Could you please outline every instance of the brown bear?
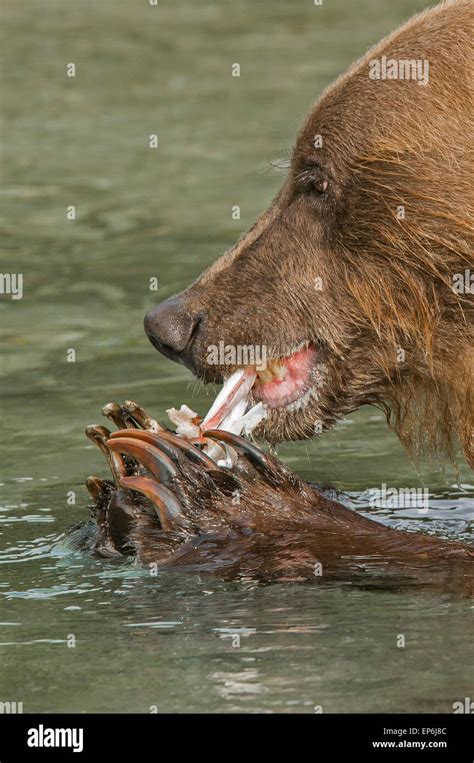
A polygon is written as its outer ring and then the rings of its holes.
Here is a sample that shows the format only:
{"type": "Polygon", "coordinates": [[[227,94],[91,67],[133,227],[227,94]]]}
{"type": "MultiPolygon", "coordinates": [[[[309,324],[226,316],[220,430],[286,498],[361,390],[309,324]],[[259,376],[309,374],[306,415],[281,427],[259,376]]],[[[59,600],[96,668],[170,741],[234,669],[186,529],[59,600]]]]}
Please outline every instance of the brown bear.
{"type": "Polygon", "coordinates": [[[404,445],[415,455],[425,448],[451,458],[459,441],[469,464],[474,467],[473,436],[473,314],[474,266],[472,254],[472,50],[474,7],[470,0],[454,0],[420,13],[372,49],[326,90],[312,109],[297,138],[287,179],[274,201],[245,235],[189,288],[152,309],[145,318],[145,329],[152,343],[168,357],[185,364],[204,382],[219,382],[236,370],[233,364],[215,362],[210,347],[264,349],[267,362],[254,387],[253,397],[266,403],[269,414],[257,434],[272,442],[308,438],[333,426],[337,420],[366,403],[382,406],[404,445]]]}
{"type": "MultiPolygon", "coordinates": [[[[253,357],[258,375],[250,393],[254,402],[263,401],[267,415],[255,433],[272,442],[310,437],[333,426],[338,419],[366,403],[381,406],[404,444],[415,454],[427,446],[436,453],[453,457],[458,441],[472,466],[473,404],[472,208],[470,145],[472,50],[474,7],[470,0],[454,0],[419,14],[370,51],[320,97],[298,135],[286,181],[273,203],[246,234],[187,290],[159,305],[146,315],[145,328],[152,343],[166,356],[184,364],[205,381],[221,382],[253,357]]],[[[232,469],[220,468],[195,442],[158,427],[137,404],[108,405],[103,411],[121,430],[112,434],[103,427],[89,427],[88,434],[107,456],[113,475],[112,483],[89,477],[88,487],[95,504],[95,531],[83,543],[102,555],[136,553],[141,563],[212,571],[232,577],[272,580],[358,579],[396,571],[398,584],[424,578],[428,584],[473,592],[474,551],[462,545],[416,533],[399,532],[367,519],[324,496],[251,443],[222,430],[204,432],[211,440],[230,444],[240,456],[232,469]]]]}

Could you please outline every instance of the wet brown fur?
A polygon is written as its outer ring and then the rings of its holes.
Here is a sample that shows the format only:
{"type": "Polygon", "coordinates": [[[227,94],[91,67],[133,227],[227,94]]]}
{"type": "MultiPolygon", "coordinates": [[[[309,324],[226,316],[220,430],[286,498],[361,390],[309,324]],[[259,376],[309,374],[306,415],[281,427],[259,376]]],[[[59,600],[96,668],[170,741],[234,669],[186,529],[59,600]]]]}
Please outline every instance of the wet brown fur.
{"type": "MultiPolygon", "coordinates": [[[[313,436],[316,421],[328,429],[341,417],[366,403],[381,406],[403,443],[415,455],[425,448],[452,459],[459,441],[468,462],[473,466],[473,294],[456,294],[452,287],[454,275],[472,268],[472,166],[470,156],[472,102],[470,87],[474,5],[470,2],[455,0],[422,13],[378,45],[323,94],[298,135],[288,178],[276,199],[248,233],[184,293],[188,312],[201,316],[197,331],[179,359],[206,381],[218,381],[234,368],[211,366],[205,361],[210,344],[265,345],[271,358],[290,353],[302,340],[311,340],[319,350],[316,394],[304,410],[272,413],[259,433],[271,441],[313,436]],[[384,54],[395,59],[429,59],[430,82],[425,88],[412,81],[371,81],[367,62],[384,54]],[[323,135],[323,148],[314,149],[314,135],[323,135]],[[405,207],[405,220],[397,217],[397,207],[405,207]],[[323,289],[315,289],[315,278],[322,278],[323,289]]],[[[178,451],[175,471],[165,485],[169,502],[145,500],[142,479],[150,475],[139,461],[125,460],[122,468],[132,475],[134,490],[113,471],[114,484],[92,478],[87,482],[95,504],[93,532],[79,540],[89,549],[107,556],[133,552],[142,564],[206,572],[251,581],[318,581],[318,564],[324,581],[339,580],[366,585],[420,585],[473,595],[473,550],[466,546],[417,533],[400,532],[369,520],[329,499],[263,453],[255,463],[242,456],[232,472],[205,469],[178,451]]],[[[139,426],[136,403],[126,403],[118,426],[139,426]]],[[[115,421],[120,405],[103,409],[115,421]]],[[[142,411],[142,426],[148,429],[152,418],[142,411]]]]}
{"type": "Polygon", "coordinates": [[[474,467],[473,422],[473,296],[453,291],[453,275],[474,269],[472,254],[472,40],[474,36],[474,5],[466,0],[455,0],[422,12],[368,52],[320,97],[298,135],[287,180],[273,203],[247,234],[200,277],[186,293],[188,309],[203,316],[192,346],[182,359],[205,381],[218,381],[234,369],[207,365],[208,346],[221,342],[234,345],[266,345],[270,357],[280,357],[308,338],[319,348],[319,367],[323,374],[314,399],[301,412],[273,412],[258,434],[273,442],[311,437],[319,421],[325,430],[346,414],[367,403],[381,406],[407,450],[416,455],[425,450],[452,459],[460,442],[467,462],[474,467]],[[429,59],[429,83],[423,87],[415,81],[375,81],[368,78],[369,60],[383,56],[398,59],[429,59]],[[314,135],[322,135],[323,148],[314,148],[314,135]],[[400,205],[405,208],[405,220],[396,215],[400,205]],[[322,290],[315,289],[315,278],[322,278],[322,290]]]}
{"type": "MultiPolygon", "coordinates": [[[[93,514],[96,521],[75,540],[79,545],[107,557],[135,554],[139,563],[157,572],[159,568],[213,574],[226,579],[254,582],[343,582],[371,587],[378,586],[400,589],[414,586],[472,596],[474,577],[474,550],[461,544],[422,534],[396,530],[370,520],[332,500],[315,487],[303,481],[275,458],[240,440],[243,448],[232,471],[213,465],[206,467],[190,458],[192,449],[176,450],[173,455],[173,471],[161,486],[164,500],[149,499],[143,492],[150,483],[150,473],[138,462],[127,464],[126,488],[93,478],[88,481],[94,500],[93,514]]],[[[144,444],[144,432],[126,430],[116,434],[116,442],[144,444]]],[[[154,440],[153,459],[162,459],[166,444],[158,435],[154,440]]]]}

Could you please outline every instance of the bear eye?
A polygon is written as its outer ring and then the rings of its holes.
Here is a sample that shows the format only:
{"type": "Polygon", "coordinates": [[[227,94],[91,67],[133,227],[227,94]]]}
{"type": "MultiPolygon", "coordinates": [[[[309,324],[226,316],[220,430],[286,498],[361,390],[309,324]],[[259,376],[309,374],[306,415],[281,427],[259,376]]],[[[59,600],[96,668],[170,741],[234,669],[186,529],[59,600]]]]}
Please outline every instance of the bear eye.
{"type": "Polygon", "coordinates": [[[327,177],[323,177],[318,179],[314,181],[313,186],[314,189],[319,193],[324,193],[327,191],[329,184],[327,177]]]}
{"type": "Polygon", "coordinates": [[[312,191],[318,194],[325,194],[329,186],[329,180],[328,175],[321,166],[315,166],[305,169],[296,176],[296,181],[302,191],[307,193],[312,191]]]}

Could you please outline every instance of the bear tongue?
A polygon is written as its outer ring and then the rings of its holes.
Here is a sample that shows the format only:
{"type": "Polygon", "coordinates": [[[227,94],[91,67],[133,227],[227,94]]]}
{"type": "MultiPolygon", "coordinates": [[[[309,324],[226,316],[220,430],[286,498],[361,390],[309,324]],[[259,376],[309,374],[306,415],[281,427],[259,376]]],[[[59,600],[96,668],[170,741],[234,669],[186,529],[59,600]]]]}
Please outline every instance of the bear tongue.
{"type": "Polygon", "coordinates": [[[316,349],[310,345],[277,362],[283,372],[275,373],[275,369],[269,366],[269,372],[259,373],[253,391],[254,398],[263,402],[270,407],[280,407],[290,404],[299,398],[309,389],[311,381],[311,372],[316,356],[316,349]]]}

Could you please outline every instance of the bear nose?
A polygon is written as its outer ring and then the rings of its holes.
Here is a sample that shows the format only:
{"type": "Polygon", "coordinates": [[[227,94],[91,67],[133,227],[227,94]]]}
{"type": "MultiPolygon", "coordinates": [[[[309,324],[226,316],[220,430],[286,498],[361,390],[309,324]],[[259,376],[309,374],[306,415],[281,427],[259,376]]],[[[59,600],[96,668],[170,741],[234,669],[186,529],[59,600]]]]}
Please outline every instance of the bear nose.
{"type": "Polygon", "coordinates": [[[188,365],[190,360],[189,353],[195,333],[200,322],[201,316],[191,311],[186,303],[186,298],[182,295],[177,295],[166,300],[151,309],[146,315],[144,321],[144,327],[148,338],[155,348],[167,357],[175,361],[188,365]]]}

